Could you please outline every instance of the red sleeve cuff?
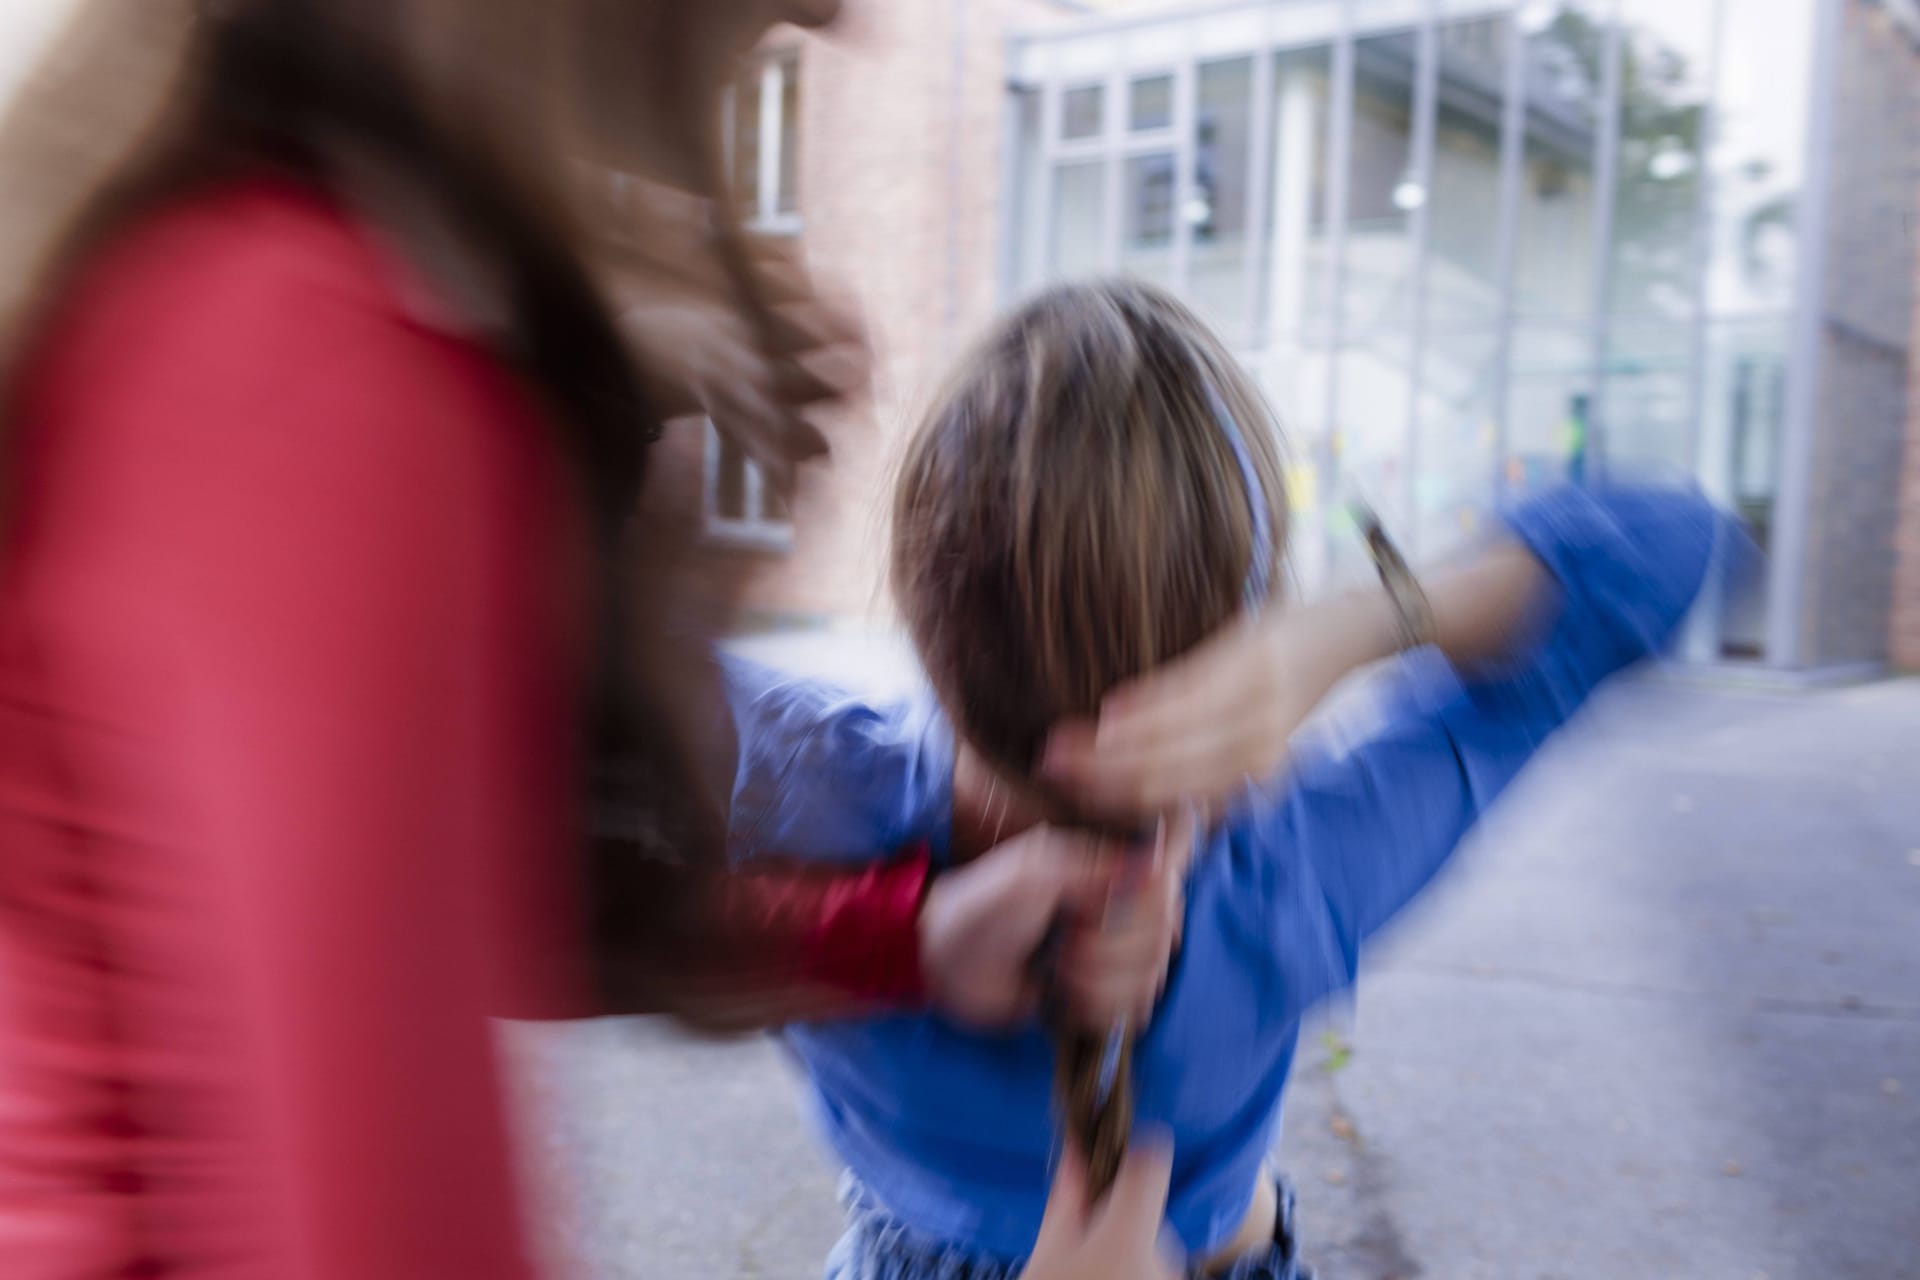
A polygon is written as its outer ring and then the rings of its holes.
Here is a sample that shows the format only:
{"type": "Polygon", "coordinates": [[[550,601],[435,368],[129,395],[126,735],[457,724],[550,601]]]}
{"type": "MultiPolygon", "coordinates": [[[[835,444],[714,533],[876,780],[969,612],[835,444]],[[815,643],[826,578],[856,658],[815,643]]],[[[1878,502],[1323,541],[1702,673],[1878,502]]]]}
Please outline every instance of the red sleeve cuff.
{"type": "Polygon", "coordinates": [[[894,1007],[911,1007],[926,1003],[927,989],[921,963],[919,929],[920,910],[931,874],[930,856],[924,846],[907,856],[836,882],[828,892],[807,946],[808,968],[815,979],[857,998],[894,1007]]]}

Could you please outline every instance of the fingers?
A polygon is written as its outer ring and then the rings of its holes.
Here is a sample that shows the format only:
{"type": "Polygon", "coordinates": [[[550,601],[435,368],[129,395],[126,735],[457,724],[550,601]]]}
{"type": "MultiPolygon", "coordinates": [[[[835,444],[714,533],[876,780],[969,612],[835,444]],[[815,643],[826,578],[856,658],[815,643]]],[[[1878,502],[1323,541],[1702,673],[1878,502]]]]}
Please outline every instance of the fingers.
{"type": "Polygon", "coordinates": [[[1153,812],[1186,797],[1216,800],[1232,793],[1249,777],[1265,778],[1278,766],[1288,732],[1285,687],[1277,677],[1273,633],[1260,622],[1244,618],[1185,657],[1113,692],[1103,701],[1098,722],[1061,725],[1049,742],[1042,772],[1103,812],[1118,814],[1153,812]]]}
{"type": "Polygon", "coordinates": [[[1124,868],[1125,847],[1085,833],[1044,826],[1019,837],[1021,844],[1021,877],[1029,902],[1051,919],[1064,909],[1095,919],[1103,911],[1124,868]]]}
{"type": "Polygon", "coordinates": [[[1154,716],[1179,718],[1178,709],[1198,698],[1211,708],[1228,706],[1243,694],[1250,680],[1265,673],[1249,664],[1250,650],[1262,648],[1265,634],[1256,615],[1243,614],[1179,658],[1116,688],[1104,699],[1103,712],[1138,721],[1142,727],[1165,728],[1152,722],[1154,716]]]}
{"type": "Polygon", "coordinates": [[[1089,1210],[1084,1157],[1069,1141],[1056,1170],[1052,1191],[1026,1275],[1034,1279],[1074,1277],[1153,1277],[1157,1280],[1173,1280],[1182,1273],[1158,1248],[1172,1172],[1172,1143],[1160,1134],[1139,1135],[1123,1161],[1115,1185],[1097,1209],[1089,1210]]]}
{"type": "Polygon", "coordinates": [[[1270,777],[1280,762],[1274,750],[1275,735],[1264,721],[1244,707],[1210,720],[1199,718],[1190,707],[1185,713],[1194,721],[1162,737],[1142,740],[1137,735],[1117,746],[1110,742],[1105,718],[1097,728],[1084,724],[1062,725],[1050,739],[1042,773],[1096,811],[1118,817],[1156,813],[1190,800],[1211,804],[1230,797],[1250,780],[1270,777]]]}
{"type": "Polygon", "coordinates": [[[702,394],[707,414],[717,429],[759,465],[766,482],[783,490],[792,483],[794,466],[829,453],[829,444],[820,431],[799,415],[791,398],[774,388],[763,365],[737,367],[734,376],[721,380],[710,375],[704,380],[702,394]]]}
{"type": "Polygon", "coordinates": [[[1104,1027],[1123,1017],[1139,1024],[1147,1021],[1164,990],[1171,959],[1178,947],[1184,920],[1186,874],[1192,861],[1196,827],[1192,816],[1177,820],[1149,865],[1128,858],[1131,865],[1148,865],[1145,877],[1130,885],[1124,894],[1125,912],[1105,913],[1102,927],[1084,925],[1069,934],[1057,974],[1071,1015],[1090,1029],[1104,1027]]]}
{"type": "Polygon", "coordinates": [[[1069,942],[1056,975],[1070,1012],[1079,1024],[1089,1029],[1105,1028],[1124,1018],[1137,1026],[1149,1020],[1165,982],[1172,945],[1172,927],[1157,922],[1117,932],[1088,932],[1069,942]]]}
{"type": "Polygon", "coordinates": [[[1093,1217],[1092,1230],[1095,1235],[1110,1236],[1118,1257],[1151,1257],[1156,1252],[1170,1187],[1173,1155],[1171,1140],[1161,1132],[1137,1135],[1124,1159],[1112,1189],[1093,1217]]]}
{"type": "Polygon", "coordinates": [[[1183,888],[1185,877],[1197,855],[1206,830],[1205,809],[1200,805],[1182,804],[1175,811],[1171,823],[1163,828],[1165,836],[1157,858],[1157,871],[1161,880],[1183,888]]]}
{"type": "Polygon", "coordinates": [[[870,368],[865,347],[842,343],[808,351],[795,359],[782,389],[798,404],[809,405],[847,399],[863,393],[869,384],[870,368]]]}
{"type": "Polygon", "coordinates": [[[1085,1230],[1088,1213],[1087,1171],[1084,1158],[1072,1142],[1068,1142],[1059,1159],[1035,1248],[1036,1255],[1063,1252],[1079,1241],[1085,1230]]]}
{"type": "Polygon", "coordinates": [[[868,344],[865,329],[856,311],[807,295],[782,302],[773,309],[774,337],[784,350],[793,352],[840,346],[856,347],[864,350],[868,344]]]}
{"type": "Polygon", "coordinates": [[[659,383],[655,394],[675,412],[704,412],[721,432],[759,465],[768,483],[783,491],[791,487],[795,466],[829,453],[828,440],[808,418],[809,410],[859,394],[870,376],[865,336],[856,311],[823,301],[791,247],[756,249],[755,276],[767,301],[770,332],[760,334],[723,291],[694,292],[675,303],[636,308],[628,315],[659,383]]]}

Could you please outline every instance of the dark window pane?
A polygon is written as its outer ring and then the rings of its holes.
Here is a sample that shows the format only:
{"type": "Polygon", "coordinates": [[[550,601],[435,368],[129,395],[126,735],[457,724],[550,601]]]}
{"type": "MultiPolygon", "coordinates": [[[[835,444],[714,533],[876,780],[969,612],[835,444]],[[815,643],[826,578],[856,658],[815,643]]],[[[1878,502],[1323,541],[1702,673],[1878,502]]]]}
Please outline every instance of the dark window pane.
{"type": "Polygon", "coordinates": [[[1478,533],[1480,515],[1490,498],[1496,465],[1496,416],[1503,391],[1495,375],[1500,348],[1496,331],[1445,324],[1434,327],[1427,336],[1419,398],[1419,428],[1415,443],[1414,542],[1422,558],[1448,554],[1478,533]]]}
{"type": "Polygon", "coordinates": [[[1560,323],[1541,322],[1520,327],[1513,334],[1508,388],[1508,430],[1505,481],[1509,492],[1524,495],[1563,481],[1579,482],[1587,477],[1592,406],[1591,333],[1583,321],[1560,323]]]}
{"type": "Polygon", "coordinates": [[[1451,325],[1490,326],[1499,312],[1497,273],[1501,107],[1509,29],[1507,18],[1475,18],[1447,23],[1439,29],[1438,105],[1434,134],[1434,153],[1426,197],[1430,257],[1426,282],[1429,332],[1451,325]]]}
{"type": "Polygon", "coordinates": [[[1548,24],[1528,34],[1523,45],[1527,102],[1524,156],[1520,187],[1515,305],[1522,312],[1559,316],[1588,313],[1592,303],[1594,244],[1593,162],[1597,146],[1606,28],[1597,0],[1564,4],[1548,24]]]}
{"type": "Polygon", "coordinates": [[[1085,139],[1099,136],[1103,130],[1104,87],[1097,84],[1066,90],[1062,97],[1061,137],[1067,140],[1085,139]]]}
{"type": "Polygon", "coordinates": [[[1123,217],[1122,270],[1163,285],[1171,285],[1176,162],[1173,153],[1156,153],[1127,159],[1123,173],[1123,217]]]}
{"type": "Polygon", "coordinates": [[[1715,220],[1709,274],[1709,309],[1718,314],[1784,309],[1791,305],[1797,253],[1796,215],[1803,176],[1806,125],[1809,115],[1812,27],[1818,0],[1776,0],[1767,6],[1765,22],[1733,17],[1725,21],[1715,109],[1715,137],[1708,163],[1714,183],[1715,220]]]}
{"type": "Polygon", "coordinates": [[[1409,234],[1409,213],[1425,201],[1425,192],[1412,173],[1412,100],[1415,42],[1413,34],[1401,32],[1356,41],[1354,102],[1349,163],[1347,257],[1342,308],[1345,341],[1372,350],[1390,365],[1398,365],[1411,327],[1413,248],[1409,234]]]}
{"type": "Polygon", "coordinates": [[[1189,291],[1194,305],[1232,341],[1245,343],[1249,327],[1249,277],[1253,261],[1248,234],[1249,169],[1252,116],[1252,60],[1246,57],[1201,65],[1198,73],[1194,189],[1187,214],[1192,230],[1189,291]]]}
{"type": "Polygon", "coordinates": [[[1104,256],[1106,195],[1106,164],[1102,160],[1059,165],[1055,172],[1049,258],[1052,276],[1064,279],[1105,270],[1104,256]]]}
{"type": "Polygon", "coordinates": [[[725,435],[719,435],[716,460],[715,493],[715,515],[722,520],[739,521],[748,519],[746,471],[748,464],[746,457],[725,435]]]}
{"type": "Polygon", "coordinates": [[[1784,319],[1724,322],[1708,326],[1700,403],[1700,479],[1707,493],[1732,507],[1763,555],[1734,558],[1750,562],[1746,572],[1733,575],[1725,584],[1718,619],[1720,652],[1732,658],[1760,658],[1765,652],[1768,576],[1761,567],[1771,547],[1778,479],[1778,452],[1784,421],[1789,325],[1784,319]]]}
{"type": "Polygon", "coordinates": [[[1164,74],[1135,79],[1131,86],[1129,122],[1130,130],[1138,132],[1169,128],[1173,121],[1173,76],[1164,74]]]}
{"type": "Polygon", "coordinates": [[[799,131],[800,115],[799,64],[797,59],[789,59],[783,65],[781,115],[781,157],[777,208],[782,213],[795,213],[798,209],[799,166],[800,140],[799,131]]]}
{"type": "Polygon", "coordinates": [[[756,67],[739,78],[734,88],[731,148],[732,169],[736,198],[749,217],[759,209],[760,193],[759,173],[760,159],[761,75],[756,67]]]}
{"type": "Polygon", "coordinates": [[[1625,16],[1621,37],[1621,89],[1617,174],[1614,197],[1608,310],[1617,314],[1680,319],[1692,314],[1702,260],[1696,245],[1697,211],[1702,179],[1701,151],[1707,106],[1709,57],[1714,0],[1634,0],[1625,16]]]}
{"type": "Polygon", "coordinates": [[[1610,478],[1673,484],[1686,482],[1694,473],[1693,329],[1686,325],[1643,323],[1613,326],[1608,336],[1600,446],[1610,478]]]}

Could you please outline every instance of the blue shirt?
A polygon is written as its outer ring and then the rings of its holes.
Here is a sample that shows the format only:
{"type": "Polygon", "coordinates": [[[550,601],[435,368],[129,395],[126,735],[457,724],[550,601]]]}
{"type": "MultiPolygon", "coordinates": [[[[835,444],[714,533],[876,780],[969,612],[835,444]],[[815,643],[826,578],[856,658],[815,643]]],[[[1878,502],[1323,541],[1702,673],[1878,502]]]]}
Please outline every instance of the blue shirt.
{"type": "MultiPolygon", "coordinates": [[[[1424,887],[1537,749],[1606,678],[1652,653],[1676,630],[1703,582],[1719,522],[1706,503],[1685,493],[1562,489],[1516,507],[1505,521],[1557,579],[1557,602],[1519,658],[1496,670],[1459,674],[1432,650],[1403,656],[1391,671],[1377,726],[1354,746],[1297,753],[1287,775],[1228,814],[1191,870],[1184,941],[1159,1010],[1135,1047],[1137,1119],[1171,1130],[1176,1150],[1168,1220],[1193,1255],[1217,1250],[1241,1224],[1277,1129],[1301,1019],[1318,1002],[1354,981],[1361,946],[1424,887]]],[[[1038,1029],[988,1037],[925,1014],[790,1028],[786,1039],[807,1073],[813,1114],[832,1148],[890,1211],[928,1237],[1011,1259],[1030,1253],[1043,1212],[1055,1135],[1050,1045],[1038,1029]]],[[[878,709],[817,683],[741,665],[731,673],[742,747],[734,810],[735,853],[857,860],[923,840],[943,852],[951,816],[952,733],[929,699],[878,709]]]]}

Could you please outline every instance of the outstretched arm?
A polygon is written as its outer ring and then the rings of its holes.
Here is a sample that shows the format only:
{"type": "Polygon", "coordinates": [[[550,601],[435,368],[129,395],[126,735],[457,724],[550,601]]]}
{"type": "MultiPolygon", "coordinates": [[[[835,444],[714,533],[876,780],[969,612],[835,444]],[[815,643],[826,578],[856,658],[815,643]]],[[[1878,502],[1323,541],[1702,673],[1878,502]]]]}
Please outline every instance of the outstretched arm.
{"type": "Polygon", "coordinates": [[[1375,932],[1421,889],[1539,748],[1606,678],[1654,652],[1674,633],[1702,583],[1714,541],[1717,517],[1702,501],[1685,494],[1629,490],[1605,495],[1566,489],[1528,503],[1511,512],[1503,541],[1428,587],[1445,650],[1409,654],[1394,674],[1379,731],[1351,752],[1301,757],[1272,801],[1257,801],[1236,825],[1233,852],[1249,890],[1237,908],[1259,913],[1247,924],[1273,940],[1288,1012],[1297,1012],[1353,977],[1360,942],[1375,932]]]}
{"type": "MultiPolygon", "coordinates": [[[[1218,803],[1282,771],[1292,735],[1342,679],[1393,654],[1400,629],[1385,593],[1370,588],[1309,605],[1243,619],[1182,659],[1111,693],[1096,722],[1065,723],[1052,736],[1045,769],[1092,806],[1125,815],[1159,812],[1186,801],[1218,803]]],[[[1435,649],[1457,670],[1471,677],[1520,654],[1541,635],[1567,586],[1613,592],[1612,599],[1571,598],[1568,608],[1592,611],[1629,606],[1633,594],[1673,589],[1699,551],[1696,579],[1712,541],[1714,517],[1704,505],[1684,495],[1632,490],[1601,495],[1565,489],[1520,506],[1508,516],[1504,536],[1471,557],[1423,576],[1434,615],[1435,649]],[[1606,580],[1622,570],[1648,575],[1625,583],[1606,580]]]]}

